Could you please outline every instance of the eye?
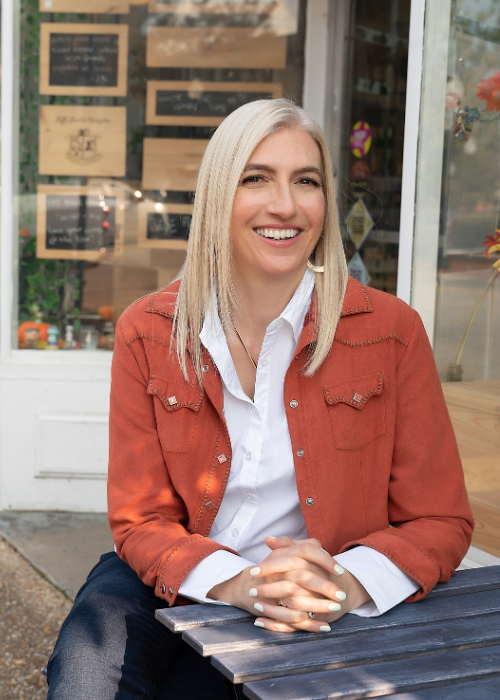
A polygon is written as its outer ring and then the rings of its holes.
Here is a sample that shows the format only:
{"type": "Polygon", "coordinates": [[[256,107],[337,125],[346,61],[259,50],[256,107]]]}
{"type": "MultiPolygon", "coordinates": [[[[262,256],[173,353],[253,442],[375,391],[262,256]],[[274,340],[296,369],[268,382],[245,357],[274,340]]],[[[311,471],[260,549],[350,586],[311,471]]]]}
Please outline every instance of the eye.
{"type": "Polygon", "coordinates": [[[256,184],[263,181],[263,177],[264,176],[255,174],[256,175],[252,175],[246,176],[243,180],[242,178],[241,184],[256,184]]]}
{"type": "Polygon", "coordinates": [[[298,184],[311,186],[317,188],[318,188],[322,187],[322,183],[315,179],[316,178],[308,177],[303,177],[298,180],[298,184]]]}

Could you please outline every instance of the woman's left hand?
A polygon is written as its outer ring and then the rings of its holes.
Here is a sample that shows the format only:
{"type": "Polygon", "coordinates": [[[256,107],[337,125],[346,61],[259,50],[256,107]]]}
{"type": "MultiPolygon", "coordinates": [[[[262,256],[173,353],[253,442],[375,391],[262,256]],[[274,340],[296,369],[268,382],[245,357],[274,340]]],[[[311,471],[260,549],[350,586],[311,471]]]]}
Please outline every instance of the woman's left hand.
{"type": "Polygon", "coordinates": [[[318,540],[294,541],[287,537],[267,538],[266,543],[274,552],[260,565],[252,570],[252,574],[256,568],[255,585],[251,590],[251,594],[263,615],[256,620],[257,625],[273,631],[294,631],[298,629],[310,631],[329,631],[329,622],[334,622],[348,612],[369,601],[370,597],[366,590],[354,576],[340,567],[322,548],[318,540]],[[269,599],[279,601],[285,605],[269,604],[269,599]],[[310,618],[307,613],[314,613],[314,618],[310,618]],[[318,622],[326,623],[318,628],[318,622]]]}

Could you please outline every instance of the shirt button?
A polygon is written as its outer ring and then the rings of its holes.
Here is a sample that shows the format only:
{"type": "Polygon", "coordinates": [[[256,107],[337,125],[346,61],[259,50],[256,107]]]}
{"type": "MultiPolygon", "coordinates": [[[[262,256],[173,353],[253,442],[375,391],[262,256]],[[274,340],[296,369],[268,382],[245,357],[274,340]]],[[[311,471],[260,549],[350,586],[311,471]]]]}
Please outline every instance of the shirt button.
{"type": "Polygon", "coordinates": [[[306,498],[305,502],[307,506],[312,506],[314,503],[314,499],[310,497],[306,498]]]}
{"type": "Polygon", "coordinates": [[[261,366],[263,367],[266,367],[268,364],[268,360],[264,360],[261,362],[261,366]]]}
{"type": "Polygon", "coordinates": [[[291,400],[289,405],[290,405],[291,408],[295,408],[298,407],[299,404],[297,400],[291,400]]]}
{"type": "Polygon", "coordinates": [[[209,365],[203,365],[202,367],[202,371],[203,373],[207,373],[209,370],[209,365]]]}
{"type": "Polygon", "coordinates": [[[249,501],[254,501],[255,497],[253,493],[247,493],[246,495],[246,499],[249,501]]]}
{"type": "Polygon", "coordinates": [[[245,459],[248,460],[252,459],[251,458],[251,453],[249,452],[248,451],[245,455],[245,459]]]}
{"type": "Polygon", "coordinates": [[[238,535],[239,534],[237,529],[235,528],[234,527],[231,531],[232,538],[233,537],[237,537],[238,535]]]}
{"type": "Polygon", "coordinates": [[[303,449],[299,449],[298,451],[297,449],[297,456],[299,457],[303,457],[304,455],[305,454],[303,449]]]}

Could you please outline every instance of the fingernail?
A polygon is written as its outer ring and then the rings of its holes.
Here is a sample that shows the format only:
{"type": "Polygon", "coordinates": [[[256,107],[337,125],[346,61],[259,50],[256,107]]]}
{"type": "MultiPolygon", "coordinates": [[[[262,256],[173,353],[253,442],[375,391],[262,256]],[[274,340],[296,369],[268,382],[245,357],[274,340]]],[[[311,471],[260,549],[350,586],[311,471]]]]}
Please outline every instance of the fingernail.
{"type": "Polygon", "coordinates": [[[340,575],[344,574],[344,571],[343,567],[337,564],[334,567],[335,572],[340,575]]]}
{"type": "Polygon", "coordinates": [[[259,575],[261,571],[260,567],[254,567],[249,572],[251,576],[257,576],[259,575]]]}
{"type": "Polygon", "coordinates": [[[277,537],[275,536],[267,536],[268,538],[273,539],[277,539],[277,537]]]}
{"type": "Polygon", "coordinates": [[[340,611],[341,609],[341,605],[338,603],[331,603],[328,605],[328,609],[333,612],[340,611]]]}
{"type": "MultiPolygon", "coordinates": [[[[318,629],[323,632],[327,632],[331,631],[331,627],[328,625],[323,625],[318,629]]],[[[253,623],[256,624],[258,623],[253,623]]]]}
{"type": "Polygon", "coordinates": [[[256,620],[254,623],[254,627],[255,626],[263,628],[265,627],[264,623],[263,623],[260,621],[256,620]]]}
{"type": "Polygon", "coordinates": [[[258,593],[256,588],[251,588],[249,591],[249,595],[252,597],[257,597],[258,593]]]}
{"type": "Polygon", "coordinates": [[[255,603],[254,606],[255,609],[261,613],[265,612],[263,606],[259,603],[255,603]]]}
{"type": "MultiPolygon", "coordinates": [[[[335,594],[338,599],[343,601],[344,600],[346,599],[346,595],[345,592],[341,591],[337,591],[335,594]]],[[[251,589],[254,590],[256,589],[251,589]]]]}

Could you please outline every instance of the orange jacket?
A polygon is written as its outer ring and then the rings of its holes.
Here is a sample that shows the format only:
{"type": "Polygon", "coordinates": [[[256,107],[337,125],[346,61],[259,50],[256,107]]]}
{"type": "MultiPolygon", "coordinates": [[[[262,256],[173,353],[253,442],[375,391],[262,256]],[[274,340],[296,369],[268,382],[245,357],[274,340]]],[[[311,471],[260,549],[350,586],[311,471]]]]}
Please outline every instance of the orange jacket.
{"type": "MultiPolygon", "coordinates": [[[[438,581],[447,581],[467,551],[473,527],[458,451],[428,339],[418,315],[402,301],[350,279],[338,328],[330,355],[312,378],[301,374],[314,334],[310,313],[306,318],[296,353],[285,377],[284,398],[295,463],[298,491],[308,535],[319,539],[325,549],[333,555],[359,544],[369,546],[385,555],[422,586],[409,600],[416,600],[428,593],[438,581]]],[[[218,549],[228,549],[207,538],[220,505],[231,466],[231,445],[223,411],[222,380],[205,349],[202,389],[193,376],[189,383],[184,380],[174,352],[170,352],[171,321],[177,284],[134,302],[123,314],[117,326],[112,373],[110,426],[109,519],[118,553],[158,595],[173,605],[181,582],[197,563],[218,549]]]]}

